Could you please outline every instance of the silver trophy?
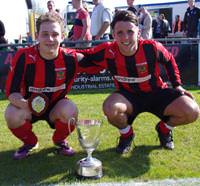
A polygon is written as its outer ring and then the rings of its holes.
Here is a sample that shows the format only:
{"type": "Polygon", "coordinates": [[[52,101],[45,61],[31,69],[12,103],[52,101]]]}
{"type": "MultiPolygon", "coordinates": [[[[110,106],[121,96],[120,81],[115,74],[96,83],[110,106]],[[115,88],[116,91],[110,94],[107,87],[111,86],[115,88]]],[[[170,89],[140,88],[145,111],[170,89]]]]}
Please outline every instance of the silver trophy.
{"type": "Polygon", "coordinates": [[[77,166],[76,170],[79,177],[84,178],[100,178],[103,176],[102,167],[102,163],[101,161],[97,159],[92,157],[92,153],[96,148],[99,143],[100,134],[100,130],[101,122],[97,120],[79,120],[76,125],[77,129],[78,139],[81,146],[87,153],[87,157],[82,159],[78,161],[76,166],[77,166]]]}

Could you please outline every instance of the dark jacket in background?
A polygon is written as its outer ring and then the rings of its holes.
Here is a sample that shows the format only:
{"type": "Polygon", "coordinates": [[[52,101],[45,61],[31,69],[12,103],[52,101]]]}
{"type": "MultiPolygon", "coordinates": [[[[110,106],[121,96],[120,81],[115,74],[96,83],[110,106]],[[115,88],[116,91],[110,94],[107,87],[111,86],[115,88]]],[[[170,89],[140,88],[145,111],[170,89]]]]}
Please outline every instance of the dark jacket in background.
{"type": "Polygon", "coordinates": [[[171,29],[169,23],[166,19],[162,19],[164,20],[161,20],[161,37],[167,37],[169,32],[171,31],[171,29]]]}
{"type": "Polygon", "coordinates": [[[200,9],[196,7],[195,7],[192,9],[189,8],[191,7],[188,7],[185,13],[183,23],[184,21],[184,30],[187,34],[187,37],[197,37],[198,27],[198,22],[200,18],[200,9]]]}
{"type": "MultiPolygon", "coordinates": [[[[0,44],[7,44],[7,41],[4,36],[5,36],[5,28],[4,24],[0,19],[0,44]]],[[[7,46],[3,46],[5,47],[0,47],[0,50],[4,50],[7,49],[7,46]]]]}

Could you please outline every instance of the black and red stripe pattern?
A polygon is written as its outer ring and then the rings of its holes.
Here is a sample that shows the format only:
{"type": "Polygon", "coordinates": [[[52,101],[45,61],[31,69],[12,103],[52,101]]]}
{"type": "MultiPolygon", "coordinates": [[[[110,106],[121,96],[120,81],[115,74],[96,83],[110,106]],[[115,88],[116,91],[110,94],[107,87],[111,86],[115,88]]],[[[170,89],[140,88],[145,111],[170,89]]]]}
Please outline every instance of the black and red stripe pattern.
{"type": "Polygon", "coordinates": [[[25,98],[29,98],[33,93],[43,93],[49,98],[50,102],[53,102],[64,97],[69,91],[73,83],[77,73],[78,64],[76,55],[73,50],[60,48],[59,51],[58,57],[52,60],[45,60],[40,56],[36,45],[33,47],[21,49],[18,51],[13,59],[10,72],[9,72],[7,81],[6,92],[7,96],[14,92],[21,92],[25,98]]]}
{"type": "Polygon", "coordinates": [[[124,89],[130,92],[149,92],[153,90],[160,89],[167,87],[167,84],[161,79],[160,64],[164,65],[170,81],[174,87],[182,84],[181,83],[180,76],[178,68],[174,58],[171,53],[166,50],[163,45],[155,41],[151,40],[139,40],[139,45],[138,49],[134,55],[130,56],[125,56],[121,54],[116,42],[111,42],[101,44],[92,49],[80,50],[78,51],[84,54],[85,58],[79,62],[79,71],[82,72],[93,73],[98,68],[106,69],[109,70],[114,78],[114,81],[117,89],[124,89]]]}

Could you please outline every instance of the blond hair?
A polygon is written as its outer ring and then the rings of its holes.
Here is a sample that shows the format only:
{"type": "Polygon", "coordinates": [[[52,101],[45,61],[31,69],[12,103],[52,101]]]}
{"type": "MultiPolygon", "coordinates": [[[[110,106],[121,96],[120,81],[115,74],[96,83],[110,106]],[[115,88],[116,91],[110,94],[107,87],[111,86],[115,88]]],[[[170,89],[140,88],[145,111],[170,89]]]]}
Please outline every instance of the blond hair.
{"type": "Polygon", "coordinates": [[[63,20],[57,12],[48,12],[44,14],[39,17],[36,22],[36,27],[37,33],[39,33],[41,24],[45,22],[58,22],[60,25],[62,34],[64,31],[64,22],[63,20]]]}

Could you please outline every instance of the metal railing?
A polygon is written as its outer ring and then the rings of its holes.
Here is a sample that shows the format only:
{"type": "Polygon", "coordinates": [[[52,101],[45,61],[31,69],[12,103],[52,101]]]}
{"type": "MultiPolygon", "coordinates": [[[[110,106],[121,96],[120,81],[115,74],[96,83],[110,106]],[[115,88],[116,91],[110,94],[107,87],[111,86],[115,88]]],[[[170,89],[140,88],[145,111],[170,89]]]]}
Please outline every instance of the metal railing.
{"type": "MultiPolygon", "coordinates": [[[[169,44],[177,43],[184,44],[191,44],[198,43],[200,42],[200,38],[170,38],[166,37],[168,38],[163,38],[155,39],[153,39],[162,43],[169,44]]],[[[114,40],[93,40],[88,42],[84,41],[74,41],[64,40],[61,44],[61,46],[66,47],[74,48],[76,44],[80,44],[91,43],[91,46],[94,46],[104,42],[112,41],[114,40]]],[[[0,44],[0,52],[2,48],[5,50],[17,50],[19,48],[27,47],[37,43],[36,41],[35,41],[31,43],[27,43],[9,44],[0,44]]]]}

